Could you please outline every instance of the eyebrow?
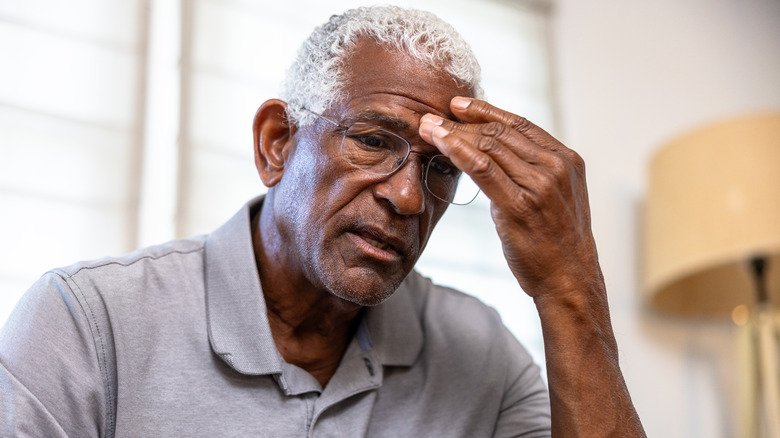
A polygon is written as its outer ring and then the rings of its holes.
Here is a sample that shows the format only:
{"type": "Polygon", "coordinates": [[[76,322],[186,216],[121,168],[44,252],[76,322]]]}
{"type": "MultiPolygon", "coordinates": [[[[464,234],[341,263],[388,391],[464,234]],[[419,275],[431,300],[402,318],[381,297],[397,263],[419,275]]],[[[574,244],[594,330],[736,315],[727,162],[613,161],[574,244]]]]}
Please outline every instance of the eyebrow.
{"type": "Polygon", "coordinates": [[[356,122],[371,122],[379,124],[385,127],[400,131],[410,130],[410,124],[404,120],[397,117],[376,111],[366,110],[365,111],[361,111],[347,118],[341,123],[348,124],[352,124],[356,122]]]}

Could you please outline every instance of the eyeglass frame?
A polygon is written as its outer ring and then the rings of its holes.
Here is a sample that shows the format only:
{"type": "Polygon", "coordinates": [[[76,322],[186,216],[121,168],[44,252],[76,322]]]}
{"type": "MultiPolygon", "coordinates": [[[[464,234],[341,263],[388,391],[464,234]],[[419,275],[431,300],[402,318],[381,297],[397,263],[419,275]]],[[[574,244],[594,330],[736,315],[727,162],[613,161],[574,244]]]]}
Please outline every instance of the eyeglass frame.
{"type": "MultiPolygon", "coordinates": [[[[437,157],[447,157],[441,153],[430,156],[412,150],[411,142],[399,134],[377,125],[365,122],[356,122],[352,125],[358,123],[374,127],[380,131],[387,133],[402,140],[408,147],[403,159],[394,169],[387,173],[375,173],[370,171],[351,162],[342,156],[342,159],[352,166],[362,171],[372,175],[387,177],[392,175],[404,166],[412,153],[425,157],[427,160],[423,177],[423,182],[427,192],[434,196],[437,199],[452,205],[467,205],[474,201],[480,192],[479,187],[474,195],[468,202],[462,203],[456,203],[442,198],[432,191],[428,185],[428,172],[430,167],[430,163],[437,157]]],[[[343,130],[341,134],[341,142],[340,147],[343,147],[347,132],[352,126],[346,126],[322,114],[313,111],[305,107],[298,108],[326,121],[336,127],[343,130]]],[[[458,178],[463,175],[462,171],[452,164],[452,167],[456,169],[460,174],[458,178]]],[[[457,191],[457,185],[455,190],[455,194],[457,191]]]]}

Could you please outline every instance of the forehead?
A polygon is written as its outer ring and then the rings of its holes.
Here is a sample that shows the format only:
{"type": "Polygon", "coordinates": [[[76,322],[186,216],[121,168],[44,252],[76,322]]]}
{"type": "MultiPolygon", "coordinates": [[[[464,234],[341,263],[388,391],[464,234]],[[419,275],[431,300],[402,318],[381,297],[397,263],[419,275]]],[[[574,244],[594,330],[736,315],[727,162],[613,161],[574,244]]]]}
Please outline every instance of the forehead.
{"type": "Polygon", "coordinates": [[[343,89],[344,97],[336,106],[343,117],[349,117],[361,113],[382,113],[407,122],[412,126],[418,126],[420,117],[426,113],[432,113],[453,119],[448,103],[454,96],[472,96],[473,92],[470,88],[461,84],[446,72],[434,68],[398,50],[382,46],[368,38],[361,38],[345,60],[343,89]]]}

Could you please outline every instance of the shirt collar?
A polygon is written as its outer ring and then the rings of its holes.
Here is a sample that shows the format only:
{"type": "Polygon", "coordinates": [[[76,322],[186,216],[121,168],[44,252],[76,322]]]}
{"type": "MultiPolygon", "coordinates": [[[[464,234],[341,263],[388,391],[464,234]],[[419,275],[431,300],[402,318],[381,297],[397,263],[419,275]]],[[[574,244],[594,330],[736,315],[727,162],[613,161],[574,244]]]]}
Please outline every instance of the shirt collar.
{"type": "MultiPolygon", "coordinates": [[[[259,197],[250,201],[227,222],[205,238],[205,273],[208,332],[212,350],[234,369],[241,373],[251,375],[280,374],[282,370],[282,360],[273,341],[267,316],[267,310],[257,271],[251,234],[251,211],[261,206],[264,197],[259,197]]],[[[412,272],[391,297],[380,305],[368,309],[357,339],[363,349],[375,349],[375,354],[383,365],[408,366],[413,364],[422,349],[423,334],[418,316],[420,312],[416,307],[413,299],[412,280],[417,274],[412,272]]]]}
{"type": "Polygon", "coordinates": [[[206,297],[209,337],[213,351],[239,373],[254,375],[281,373],[281,361],[270,332],[266,307],[261,288],[252,245],[250,209],[253,205],[262,203],[263,198],[256,198],[247,204],[227,222],[207,237],[205,244],[206,297]]]}

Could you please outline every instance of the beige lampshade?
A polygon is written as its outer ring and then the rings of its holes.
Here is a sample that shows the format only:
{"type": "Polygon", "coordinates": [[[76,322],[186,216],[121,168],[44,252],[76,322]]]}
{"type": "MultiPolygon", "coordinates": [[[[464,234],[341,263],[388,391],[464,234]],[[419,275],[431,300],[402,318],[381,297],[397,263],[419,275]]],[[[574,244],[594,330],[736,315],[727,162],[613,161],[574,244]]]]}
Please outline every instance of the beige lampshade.
{"type": "Polygon", "coordinates": [[[668,143],[654,156],[650,164],[647,202],[645,206],[644,261],[644,295],[652,307],[663,312],[685,316],[709,316],[726,315],[737,305],[755,302],[755,290],[747,262],[752,255],[761,254],[768,256],[768,285],[770,300],[780,309],[780,112],[733,119],[702,128],[668,143]]]}

